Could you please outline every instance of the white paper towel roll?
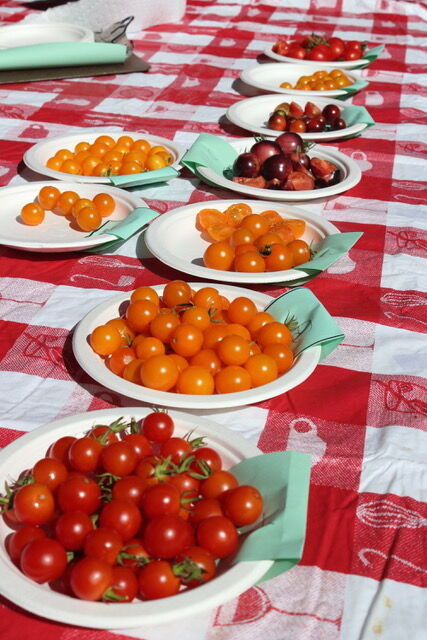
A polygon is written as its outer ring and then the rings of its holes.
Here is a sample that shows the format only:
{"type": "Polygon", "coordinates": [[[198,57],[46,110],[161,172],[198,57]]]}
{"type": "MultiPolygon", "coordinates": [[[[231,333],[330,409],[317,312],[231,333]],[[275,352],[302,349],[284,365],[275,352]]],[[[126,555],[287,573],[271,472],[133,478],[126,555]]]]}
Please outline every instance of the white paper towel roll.
{"type": "Polygon", "coordinates": [[[65,22],[81,25],[93,30],[98,31],[127,16],[134,15],[134,19],[128,28],[127,33],[129,37],[153,25],[178,21],[183,17],[186,6],[186,0],[120,0],[79,0],[76,2],[72,2],[27,16],[22,22],[27,23],[65,22]]]}

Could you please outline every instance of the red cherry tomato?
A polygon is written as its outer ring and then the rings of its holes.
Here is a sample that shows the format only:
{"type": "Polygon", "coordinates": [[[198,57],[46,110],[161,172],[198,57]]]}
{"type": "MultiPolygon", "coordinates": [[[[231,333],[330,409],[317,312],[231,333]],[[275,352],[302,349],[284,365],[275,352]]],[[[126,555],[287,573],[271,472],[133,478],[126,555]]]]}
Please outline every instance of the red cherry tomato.
{"type": "Polygon", "coordinates": [[[178,488],[169,483],[159,483],[146,488],[143,494],[140,504],[145,514],[149,518],[151,518],[165,514],[178,514],[180,507],[180,492],[178,488]]]}
{"type": "Polygon", "coordinates": [[[68,475],[68,471],[66,465],[62,462],[54,458],[47,457],[39,460],[34,466],[32,470],[32,474],[35,482],[48,486],[51,491],[54,491],[60,483],[64,481],[68,475]]]}
{"type": "Polygon", "coordinates": [[[146,526],[143,537],[143,543],[150,556],[167,559],[172,558],[185,550],[194,544],[194,535],[192,526],[186,521],[177,515],[160,515],[151,519],[146,526]]]}
{"type": "Polygon", "coordinates": [[[48,522],[54,517],[55,502],[51,491],[46,485],[38,483],[33,483],[20,487],[14,495],[14,512],[19,522],[26,524],[40,525],[48,522]]]}
{"type": "Polygon", "coordinates": [[[20,565],[22,572],[28,577],[40,584],[52,581],[60,577],[65,571],[67,564],[67,556],[64,547],[56,540],[45,537],[33,541],[26,545],[21,554],[20,565]]]}
{"type": "Polygon", "coordinates": [[[14,532],[7,541],[7,550],[12,560],[16,563],[18,563],[22,552],[26,545],[34,540],[46,537],[45,531],[41,528],[35,525],[26,525],[14,532]]]}
{"type": "Polygon", "coordinates": [[[306,58],[306,54],[307,52],[305,48],[296,43],[292,43],[289,47],[286,55],[293,58],[300,59],[304,59],[306,58]]]}
{"type": "Polygon", "coordinates": [[[171,564],[163,560],[155,560],[143,567],[138,574],[138,584],[140,596],[145,600],[149,600],[158,599],[175,595],[179,590],[181,582],[179,578],[174,575],[171,564]]]}
{"type": "Polygon", "coordinates": [[[253,523],[259,518],[262,513],[263,507],[263,499],[260,493],[255,487],[248,485],[241,485],[236,488],[226,493],[221,501],[224,513],[237,527],[245,526],[253,523]]]}
{"type": "Polygon", "coordinates": [[[217,558],[223,558],[231,554],[237,549],[238,543],[238,532],[231,520],[223,516],[212,516],[212,517],[202,520],[198,526],[197,531],[197,541],[198,545],[204,548],[217,558]]]}
{"type": "Polygon", "coordinates": [[[101,491],[99,485],[93,480],[87,477],[81,476],[70,476],[58,487],[57,494],[57,500],[59,508],[64,512],[80,510],[90,515],[99,509],[101,502],[101,491]]]}
{"type": "Polygon", "coordinates": [[[180,578],[182,583],[190,589],[198,586],[203,583],[207,582],[215,576],[216,568],[215,557],[207,550],[197,546],[193,546],[188,549],[176,559],[176,563],[174,566],[175,572],[180,569],[180,578]]]}
{"type": "Polygon", "coordinates": [[[118,441],[104,447],[101,453],[101,463],[104,470],[116,476],[122,477],[128,475],[133,472],[138,462],[138,458],[132,446],[125,441],[118,441]]]}
{"type": "Polygon", "coordinates": [[[115,564],[119,553],[123,547],[123,542],[120,536],[115,530],[100,526],[88,533],[85,539],[83,548],[85,556],[101,559],[111,565],[115,564]]]}
{"type": "Polygon", "coordinates": [[[70,585],[73,592],[78,598],[91,601],[98,601],[111,584],[112,578],[112,570],[110,565],[106,562],[97,558],[85,557],[76,563],[71,570],[70,585]]]}
{"type": "Polygon", "coordinates": [[[112,576],[111,585],[103,595],[103,601],[126,602],[131,602],[138,595],[138,580],[133,570],[128,567],[120,566],[112,566],[112,576]]]}
{"type": "Polygon", "coordinates": [[[217,498],[227,491],[238,486],[238,481],[230,471],[220,470],[213,473],[205,480],[201,482],[200,493],[205,498],[217,498]]]}
{"type": "Polygon", "coordinates": [[[64,546],[68,550],[75,551],[82,548],[86,537],[93,529],[93,524],[91,519],[88,514],[81,511],[71,511],[62,514],[55,523],[55,533],[56,537],[64,546]]]}
{"type": "Polygon", "coordinates": [[[115,499],[105,505],[101,512],[99,521],[100,527],[112,528],[122,537],[123,541],[127,541],[136,535],[140,528],[142,523],[142,516],[140,510],[134,502],[115,499]]]}
{"type": "Polygon", "coordinates": [[[168,439],[172,436],[174,429],[174,424],[172,419],[168,413],[162,411],[158,411],[148,414],[143,420],[141,426],[142,432],[149,440],[160,443],[168,439]]]}

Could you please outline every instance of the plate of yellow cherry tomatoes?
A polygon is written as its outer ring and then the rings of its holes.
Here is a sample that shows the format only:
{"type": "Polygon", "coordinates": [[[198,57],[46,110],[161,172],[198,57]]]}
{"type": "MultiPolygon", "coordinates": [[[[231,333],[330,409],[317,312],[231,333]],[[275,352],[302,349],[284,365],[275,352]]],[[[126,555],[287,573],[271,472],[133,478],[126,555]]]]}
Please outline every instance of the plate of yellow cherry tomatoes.
{"type": "Polygon", "coordinates": [[[126,218],[137,207],[146,206],[145,202],[128,191],[105,185],[50,181],[52,182],[34,182],[12,187],[3,187],[2,194],[0,244],[21,250],[46,253],[82,250],[92,248],[103,243],[116,240],[115,236],[106,231],[92,236],[106,221],[112,221],[118,224],[126,218]]]}
{"type": "Polygon", "coordinates": [[[170,166],[177,168],[184,151],[183,147],[170,140],[160,137],[133,132],[121,131],[108,131],[96,129],[85,129],[73,134],[48,138],[29,148],[24,155],[24,163],[35,172],[60,180],[73,180],[77,182],[110,184],[110,176],[132,175],[164,168],[170,166]]]}

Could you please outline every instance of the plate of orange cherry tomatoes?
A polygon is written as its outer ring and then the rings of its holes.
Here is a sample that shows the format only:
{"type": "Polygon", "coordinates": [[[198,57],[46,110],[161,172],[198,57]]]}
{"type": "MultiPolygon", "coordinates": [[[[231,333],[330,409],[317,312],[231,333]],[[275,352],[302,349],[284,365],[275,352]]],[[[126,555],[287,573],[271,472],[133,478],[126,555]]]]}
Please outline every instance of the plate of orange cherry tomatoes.
{"type": "Polygon", "coordinates": [[[302,266],[311,259],[313,244],[320,242],[326,237],[340,232],[333,224],[317,215],[296,207],[263,201],[218,200],[192,204],[177,208],[156,218],[146,230],[145,241],[152,254],[164,263],[173,268],[200,278],[239,284],[260,284],[278,282],[288,282],[306,276],[302,266]]]}
{"type": "Polygon", "coordinates": [[[24,155],[24,163],[35,172],[60,180],[70,180],[70,176],[78,182],[110,184],[110,176],[123,175],[132,175],[164,168],[168,166],[178,167],[180,159],[185,151],[183,147],[168,139],[137,132],[98,130],[100,129],[84,129],[77,133],[45,139],[29,148],[24,155]]]}

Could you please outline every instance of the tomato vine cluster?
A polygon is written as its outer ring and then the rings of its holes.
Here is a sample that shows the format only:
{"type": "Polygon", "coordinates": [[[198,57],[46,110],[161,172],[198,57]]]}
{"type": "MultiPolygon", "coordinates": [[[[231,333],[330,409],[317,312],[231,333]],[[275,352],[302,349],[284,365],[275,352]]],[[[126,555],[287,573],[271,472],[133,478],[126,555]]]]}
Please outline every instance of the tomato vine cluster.
{"type": "Polygon", "coordinates": [[[112,372],[128,381],[161,391],[200,395],[240,392],[271,382],[290,368],[293,362],[292,333],[286,324],[277,321],[270,313],[258,310],[253,301],[246,297],[239,297],[230,301],[213,287],[203,287],[194,292],[185,281],[176,280],[165,285],[161,298],[151,287],[140,287],[133,292],[124,317],[113,318],[105,324],[95,328],[89,337],[90,346],[99,355],[105,358],[105,364],[112,372]]]}
{"type": "Polygon", "coordinates": [[[167,412],[154,411],[139,422],[120,419],[109,425],[96,425],[83,437],[64,436],[52,443],[45,457],[38,460],[31,469],[23,472],[13,487],[7,487],[7,495],[1,497],[4,520],[16,530],[5,540],[9,556],[26,576],[38,583],[49,583],[52,589],[84,600],[129,602],[136,598],[148,600],[170,596],[185,588],[192,589],[212,579],[217,572],[217,561],[234,553],[239,545],[239,527],[256,523],[263,513],[263,498],[255,487],[238,483],[235,475],[223,469],[221,457],[215,449],[205,445],[204,438],[174,437],[174,422],[167,412]]]}
{"type": "Polygon", "coordinates": [[[337,37],[325,37],[312,33],[311,35],[300,39],[288,41],[281,38],[278,39],[273,46],[273,51],[280,55],[301,60],[308,60],[312,61],[325,62],[341,60],[346,61],[351,61],[360,59],[363,55],[367,44],[359,41],[346,41],[337,37]]]}
{"type": "Polygon", "coordinates": [[[66,191],[62,192],[57,188],[53,186],[44,186],[39,191],[36,202],[27,203],[22,207],[20,215],[22,222],[27,225],[34,226],[41,224],[45,218],[45,212],[50,210],[56,214],[64,217],[77,227],[78,230],[85,231],[93,231],[99,228],[102,222],[102,218],[110,215],[114,212],[116,204],[114,199],[109,193],[98,193],[93,199],[81,198],[75,191],[66,191]]]}

